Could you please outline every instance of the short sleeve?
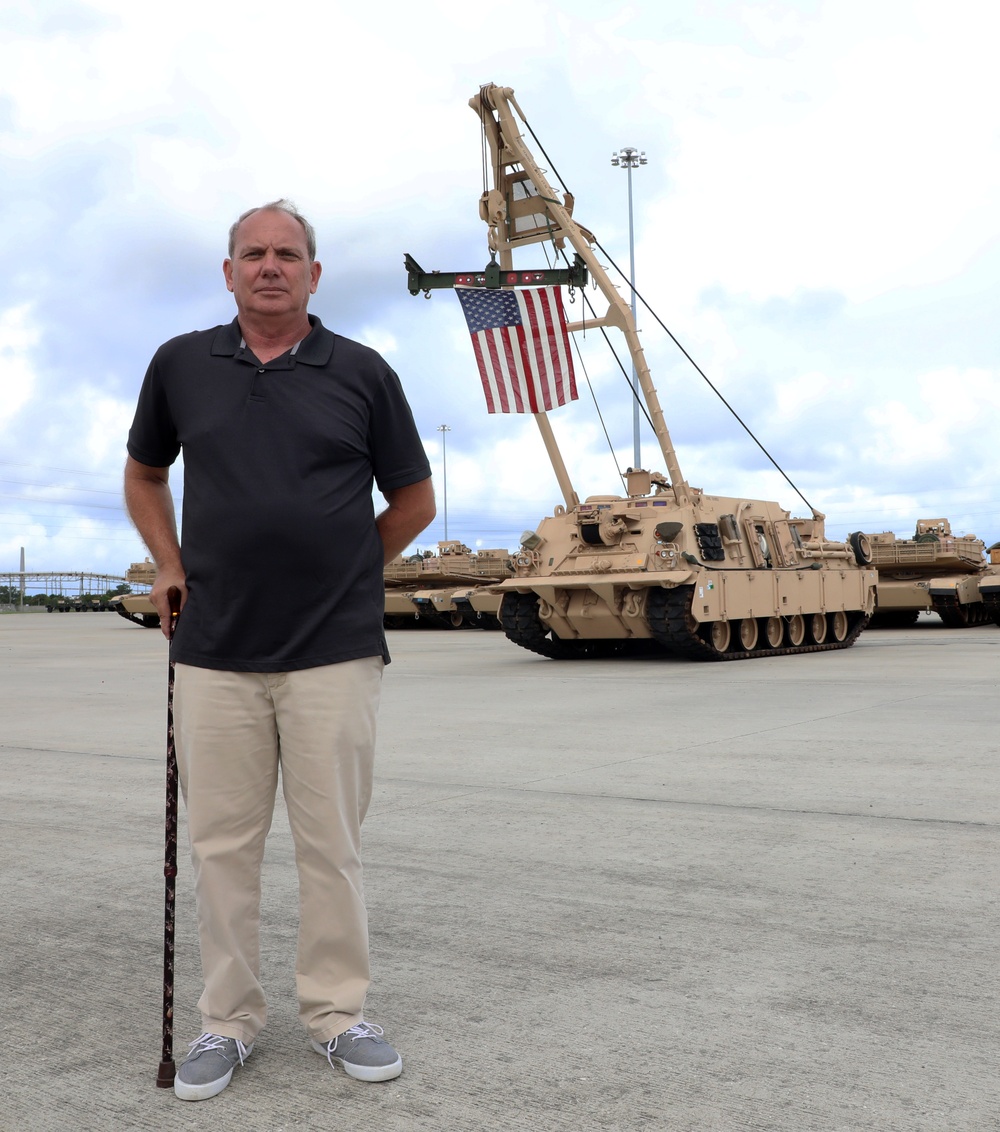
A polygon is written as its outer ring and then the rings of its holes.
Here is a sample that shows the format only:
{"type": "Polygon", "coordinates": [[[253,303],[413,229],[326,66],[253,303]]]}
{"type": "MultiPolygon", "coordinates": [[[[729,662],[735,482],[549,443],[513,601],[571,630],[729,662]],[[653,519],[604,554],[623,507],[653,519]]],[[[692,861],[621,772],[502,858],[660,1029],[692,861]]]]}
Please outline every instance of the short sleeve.
{"type": "Polygon", "coordinates": [[[373,398],[368,439],[374,478],[379,490],[384,492],[416,483],[431,477],[431,470],[410,409],[398,377],[394,371],[388,369],[373,398]]]}
{"type": "Polygon", "coordinates": [[[128,436],[127,449],[129,455],[138,462],[151,467],[166,467],[172,465],[180,452],[180,444],[166,391],[163,384],[159,350],[148,367],[141,389],[133,422],[128,436]]]}

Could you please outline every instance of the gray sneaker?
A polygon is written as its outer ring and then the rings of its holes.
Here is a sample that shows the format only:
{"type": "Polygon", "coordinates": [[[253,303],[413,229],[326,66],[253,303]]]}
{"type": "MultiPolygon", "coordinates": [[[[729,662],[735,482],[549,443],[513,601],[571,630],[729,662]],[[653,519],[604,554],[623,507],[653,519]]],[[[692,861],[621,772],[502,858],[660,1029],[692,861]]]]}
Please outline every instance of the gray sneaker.
{"type": "Polygon", "coordinates": [[[370,1082],[388,1081],[397,1077],[402,1073],[402,1060],[398,1053],[383,1037],[383,1028],[362,1021],[334,1038],[324,1042],[311,1040],[312,1048],[318,1053],[325,1055],[332,1066],[338,1062],[349,1076],[357,1079],[370,1082]]]}
{"type": "Polygon", "coordinates": [[[235,1067],[243,1064],[253,1048],[253,1042],[248,1046],[237,1039],[207,1033],[203,1033],[189,1045],[189,1054],[175,1076],[174,1085],[175,1095],[180,1099],[194,1101],[208,1099],[222,1092],[229,1084],[235,1067]]]}

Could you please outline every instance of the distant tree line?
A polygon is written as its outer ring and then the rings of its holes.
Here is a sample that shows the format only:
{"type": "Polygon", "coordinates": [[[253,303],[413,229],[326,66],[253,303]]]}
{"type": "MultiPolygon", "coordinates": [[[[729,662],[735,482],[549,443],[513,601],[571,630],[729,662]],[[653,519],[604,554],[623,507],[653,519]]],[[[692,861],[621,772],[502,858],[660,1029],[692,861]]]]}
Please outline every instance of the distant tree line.
{"type": "MultiPolygon", "coordinates": [[[[47,594],[43,593],[25,594],[24,606],[54,606],[60,601],[73,603],[80,602],[91,604],[95,601],[105,604],[113,597],[133,592],[129,583],[120,583],[113,589],[109,589],[102,594],[96,594],[88,592],[81,595],[73,593],[59,593],[47,594]]],[[[0,585],[0,606],[11,605],[16,606],[20,605],[20,591],[16,586],[0,585]]]]}

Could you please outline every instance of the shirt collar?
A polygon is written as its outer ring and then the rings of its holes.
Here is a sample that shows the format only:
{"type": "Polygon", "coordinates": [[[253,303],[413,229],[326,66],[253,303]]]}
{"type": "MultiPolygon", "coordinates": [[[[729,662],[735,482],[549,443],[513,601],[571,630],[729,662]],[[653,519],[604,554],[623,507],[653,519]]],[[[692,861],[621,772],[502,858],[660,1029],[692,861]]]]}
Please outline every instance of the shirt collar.
{"type": "MultiPolygon", "coordinates": [[[[332,355],[336,335],[324,327],[317,316],[309,314],[310,332],[297,346],[293,357],[289,352],[267,364],[272,368],[292,368],[296,363],[317,366],[327,365],[332,355]]],[[[211,356],[223,356],[251,360],[250,353],[243,344],[242,335],[237,317],[230,323],[219,327],[213,340],[211,351],[211,356]]]]}

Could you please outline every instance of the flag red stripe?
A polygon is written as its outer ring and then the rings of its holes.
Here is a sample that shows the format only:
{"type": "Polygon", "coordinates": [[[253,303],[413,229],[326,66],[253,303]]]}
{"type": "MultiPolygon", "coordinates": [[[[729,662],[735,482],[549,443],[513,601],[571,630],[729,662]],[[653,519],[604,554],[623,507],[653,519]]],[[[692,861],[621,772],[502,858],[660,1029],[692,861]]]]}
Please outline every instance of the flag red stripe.
{"type": "Polygon", "coordinates": [[[544,340],[540,344],[540,348],[544,348],[546,360],[545,373],[549,376],[546,384],[550,405],[553,400],[557,406],[565,403],[562,391],[562,371],[556,332],[557,324],[554,319],[551,303],[551,292],[547,290],[538,291],[537,302],[543,313],[545,332],[544,340]]]}
{"type": "Polygon", "coordinates": [[[513,327],[505,326],[494,331],[498,347],[502,345],[502,353],[498,349],[502,379],[508,403],[511,407],[506,410],[521,413],[524,409],[521,383],[517,373],[512,342],[513,327]]]}
{"type": "Polygon", "coordinates": [[[565,404],[564,375],[560,355],[559,344],[556,333],[557,319],[562,312],[553,310],[552,294],[558,296],[558,292],[542,292],[539,296],[539,301],[545,312],[545,323],[547,328],[546,343],[552,362],[551,370],[554,396],[557,404],[565,404]]]}
{"type": "Polygon", "coordinates": [[[541,403],[545,410],[551,409],[552,405],[545,375],[546,371],[545,358],[541,351],[541,336],[548,331],[539,325],[536,306],[534,301],[535,295],[530,292],[523,292],[521,308],[531,330],[530,341],[532,351],[530,359],[526,356],[526,362],[531,374],[531,388],[533,400],[533,412],[541,411],[537,406],[541,403]]]}
{"type": "Polygon", "coordinates": [[[516,336],[512,342],[512,346],[516,348],[521,371],[524,376],[525,391],[527,395],[528,411],[535,413],[540,411],[531,351],[524,325],[511,328],[512,336],[516,336]]]}
{"type": "Polygon", "coordinates": [[[492,384],[489,378],[484,361],[480,334],[476,334],[472,336],[473,346],[487,404],[488,413],[497,413],[496,403],[493,396],[492,384]]]}
{"type": "MultiPolygon", "coordinates": [[[[497,348],[496,333],[489,331],[483,331],[483,337],[489,357],[489,364],[493,374],[501,406],[500,411],[504,413],[510,413],[509,386],[500,353],[497,348]]],[[[499,335],[502,337],[502,330],[499,335]]]]}

